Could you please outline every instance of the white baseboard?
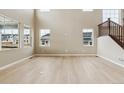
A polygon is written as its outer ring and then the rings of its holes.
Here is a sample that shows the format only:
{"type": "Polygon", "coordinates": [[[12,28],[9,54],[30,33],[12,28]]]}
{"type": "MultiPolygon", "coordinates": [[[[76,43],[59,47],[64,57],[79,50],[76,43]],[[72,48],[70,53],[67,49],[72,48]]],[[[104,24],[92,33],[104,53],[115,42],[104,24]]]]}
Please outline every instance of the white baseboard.
{"type": "Polygon", "coordinates": [[[34,56],[38,57],[42,56],[40,57],[45,56],[52,56],[50,57],[55,56],[96,56],[96,54],[34,54],[34,56]]]}
{"type": "Polygon", "coordinates": [[[16,62],[14,62],[1,67],[0,66],[0,71],[12,66],[20,63],[32,57],[33,57],[33,55],[28,57],[15,61],[16,62]]]}
{"type": "Polygon", "coordinates": [[[98,55],[97,56],[109,61],[110,62],[119,66],[124,68],[124,65],[118,63],[108,58],[98,55]]]}

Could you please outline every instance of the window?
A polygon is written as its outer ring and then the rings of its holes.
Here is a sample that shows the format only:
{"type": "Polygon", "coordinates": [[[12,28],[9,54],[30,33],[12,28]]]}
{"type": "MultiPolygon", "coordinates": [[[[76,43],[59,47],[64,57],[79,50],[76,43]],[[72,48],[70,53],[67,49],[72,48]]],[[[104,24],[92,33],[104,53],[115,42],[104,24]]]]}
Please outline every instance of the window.
{"type": "Polygon", "coordinates": [[[83,45],[88,46],[92,46],[93,44],[93,29],[83,29],[83,45]]]}
{"type": "Polygon", "coordinates": [[[50,45],[50,30],[48,29],[41,29],[40,32],[40,46],[42,46],[49,47],[50,45]]]}
{"type": "Polygon", "coordinates": [[[121,15],[119,10],[117,9],[104,9],[103,12],[103,22],[109,19],[107,18],[109,18],[113,21],[119,23],[120,19],[119,21],[120,15],[121,15]]]}
{"type": "Polygon", "coordinates": [[[2,44],[2,48],[18,48],[19,46],[19,36],[18,23],[16,21],[9,19],[11,18],[4,17],[4,22],[1,26],[1,34],[2,32],[1,38],[2,44]]]}
{"type": "Polygon", "coordinates": [[[94,10],[92,9],[84,9],[81,11],[89,12],[87,11],[91,12],[94,10]]]}
{"type": "Polygon", "coordinates": [[[31,46],[31,33],[30,26],[24,25],[24,47],[28,47],[31,46]]]}

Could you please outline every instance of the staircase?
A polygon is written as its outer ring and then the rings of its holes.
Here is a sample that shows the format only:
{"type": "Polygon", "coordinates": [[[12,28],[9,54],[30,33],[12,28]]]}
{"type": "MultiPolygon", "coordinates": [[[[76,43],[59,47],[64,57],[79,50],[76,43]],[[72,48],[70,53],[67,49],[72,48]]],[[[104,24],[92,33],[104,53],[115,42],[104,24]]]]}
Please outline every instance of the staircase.
{"type": "Polygon", "coordinates": [[[116,43],[117,41],[117,45],[118,43],[124,50],[124,26],[117,24],[119,23],[113,22],[112,19],[111,21],[109,17],[108,20],[98,25],[99,35],[100,36],[106,36],[106,35],[111,37],[116,43]]]}

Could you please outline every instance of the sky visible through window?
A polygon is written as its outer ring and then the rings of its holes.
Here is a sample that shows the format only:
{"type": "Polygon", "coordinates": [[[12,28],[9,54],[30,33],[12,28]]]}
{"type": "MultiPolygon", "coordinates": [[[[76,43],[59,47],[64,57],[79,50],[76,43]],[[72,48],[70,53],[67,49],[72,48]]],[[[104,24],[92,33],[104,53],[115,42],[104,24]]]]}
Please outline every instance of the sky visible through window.
{"type": "Polygon", "coordinates": [[[24,29],[24,34],[28,35],[29,33],[30,35],[30,29],[24,29]]]}
{"type": "Polygon", "coordinates": [[[2,34],[18,34],[18,29],[8,29],[6,30],[2,29],[2,34]]]}
{"type": "Polygon", "coordinates": [[[50,33],[50,30],[48,29],[43,29],[41,30],[40,31],[40,35],[43,36],[50,33]]]}

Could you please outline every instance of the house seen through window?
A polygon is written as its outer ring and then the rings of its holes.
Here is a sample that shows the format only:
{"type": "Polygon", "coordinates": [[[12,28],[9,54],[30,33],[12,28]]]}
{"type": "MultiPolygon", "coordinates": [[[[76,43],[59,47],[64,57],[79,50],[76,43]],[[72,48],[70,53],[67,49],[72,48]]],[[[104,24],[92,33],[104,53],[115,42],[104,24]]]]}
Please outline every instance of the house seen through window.
{"type": "Polygon", "coordinates": [[[41,29],[40,32],[40,46],[46,46],[44,47],[50,46],[50,30],[48,29],[41,29]]]}
{"type": "Polygon", "coordinates": [[[92,46],[93,44],[93,29],[83,29],[83,45],[86,46],[92,46]]]}
{"type": "Polygon", "coordinates": [[[1,34],[1,47],[4,48],[18,48],[19,46],[19,33],[18,26],[18,22],[15,21],[9,18],[5,17],[3,17],[1,16],[0,28],[1,34]]]}

